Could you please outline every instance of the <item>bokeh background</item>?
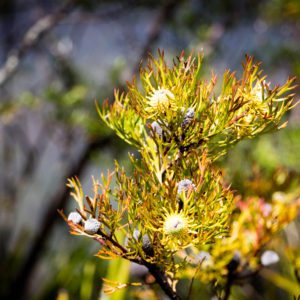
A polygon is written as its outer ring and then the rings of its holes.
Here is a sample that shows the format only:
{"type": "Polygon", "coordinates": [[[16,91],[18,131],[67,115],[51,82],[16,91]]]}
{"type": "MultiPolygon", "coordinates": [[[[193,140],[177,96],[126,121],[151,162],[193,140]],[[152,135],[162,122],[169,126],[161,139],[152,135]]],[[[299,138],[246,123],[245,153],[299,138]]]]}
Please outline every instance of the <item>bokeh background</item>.
{"type": "MultiPolygon", "coordinates": [[[[150,299],[163,298],[146,290],[136,293],[132,288],[109,297],[103,294],[101,277],[127,282],[145,276],[144,270],[118,261],[111,263],[101,261],[95,257],[98,245],[92,240],[70,236],[66,225],[56,210],[61,209],[67,212],[75,207],[66,184],[66,179],[76,175],[82,181],[87,195],[91,187],[91,176],[99,177],[101,173],[113,168],[114,158],[129,168],[127,154],[131,150],[100,122],[95,109],[95,99],[100,102],[107,98],[113,101],[113,88],[121,88],[137,73],[141,60],[145,61],[148,51],[156,55],[159,47],[170,61],[184,50],[186,53],[204,51],[203,76],[209,78],[212,70],[220,77],[223,71],[228,68],[241,74],[241,64],[246,54],[253,55],[257,61],[263,61],[262,66],[270,81],[276,84],[282,83],[290,76],[300,76],[300,0],[188,0],[184,1],[84,0],[0,0],[0,299],[7,299],[150,299]]],[[[300,172],[300,123],[299,107],[288,114],[289,126],[283,131],[239,144],[219,163],[234,188],[243,195],[257,194],[268,199],[276,192],[289,192],[299,186],[300,172]]],[[[233,299],[286,299],[294,297],[258,275],[250,282],[234,290],[233,299]]],[[[295,248],[299,247],[299,221],[295,220],[278,238],[277,246],[282,259],[276,270],[289,280],[294,281],[292,264],[288,263],[285,245],[295,248]]],[[[196,286],[194,296],[210,299],[207,293],[196,286]]],[[[296,88],[296,99],[299,98],[299,88],[296,88]]]]}

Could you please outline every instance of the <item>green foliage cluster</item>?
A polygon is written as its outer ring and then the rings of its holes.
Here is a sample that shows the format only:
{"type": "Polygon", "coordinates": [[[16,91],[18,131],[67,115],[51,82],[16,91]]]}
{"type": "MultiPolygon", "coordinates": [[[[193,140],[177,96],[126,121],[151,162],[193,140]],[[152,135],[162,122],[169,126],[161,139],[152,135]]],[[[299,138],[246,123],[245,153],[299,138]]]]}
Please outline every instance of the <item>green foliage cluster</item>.
{"type": "MultiPolygon", "coordinates": [[[[168,67],[163,52],[159,52],[158,60],[150,56],[147,66],[140,69],[140,80],[128,83],[128,93],[115,92],[115,102],[110,106],[107,102],[98,110],[102,120],[124,140],[139,151],[141,157],[129,156],[133,167],[133,173],[130,177],[116,161],[115,171],[102,178],[101,182],[93,180],[94,196],[84,196],[80,183],[77,179],[71,179],[68,184],[75,189],[73,195],[78,204],[77,212],[71,213],[67,220],[73,234],[91,237],[100,243],[101,248],[97,255],[104,260],[120,257],[145,266],[170,298],[179,299],[175,288],[179,280],[185,278],[210,283],[219,299],[228,297],[228,287],[236,281],[255,273],[267,264],[261,256],[264,247],[276,233],[297,216],[299,205],[296,194],[286,196],[278,195],[272,199],[261,199],[255,196],[243,199],[234,193],[224,180],[222,172],[212,164],[238,142],[244,139],[251,139],[259,135],[282,128],[287,124],[282,122],[283,113],[292,108],[292,78],[281,86],[272,87],[251,57],[246,57],[241,78],[229,71],[225,71],[219,95],[215,93],[216,75],[209,80],[201,79],[202,55],[184,57],[184,52],[168,67]],[[110,188],[114,174],[116,179],[116,188],[110,188]]],[[[269,254],[276,260],[276,253],[269,254]]]]}

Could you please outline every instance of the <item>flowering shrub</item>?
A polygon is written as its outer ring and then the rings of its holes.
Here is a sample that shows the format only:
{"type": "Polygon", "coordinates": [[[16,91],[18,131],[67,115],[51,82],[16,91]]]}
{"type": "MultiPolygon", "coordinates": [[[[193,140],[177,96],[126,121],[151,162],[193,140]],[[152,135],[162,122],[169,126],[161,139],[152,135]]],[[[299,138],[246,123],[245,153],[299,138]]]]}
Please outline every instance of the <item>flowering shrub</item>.
{"type": "MultiPolygon", "coordinates": [[[[229,148],[241,140],[253,138],[264,133],[283,128],[282,117],[286,111],[292,108],[292,79],[281,86],[271,87],[251,57],[247,57],[243,66],[244,70],[240,80],[230,71],[225,71],[220,94],[215,94],[216,77],[212,76],[210,81],[201,80],[202,55],[185,57],[183,53],[171,67],[167,66],[162,52],[157,59],[149,58],[147,67],[140,70],[141,87],[135,80],[128,84],[128,93],[115,92],[115,102],[110,106],[106,101],[102,108],[98,108],[101,119],[121,138],[139,150],[140,158],[129,155],[134,171],[130,176],[116,162],[115,171],[102,178],[102,182],[93,181],[94,195],[85,197],[79,182],[76,178],[69,180],[69,186],[75,189],[73,195],[78,204],[77,212],[72,212],[67,219],[72,234],[88,236],[99,242],[101,246],[97,256],[104,259],[119,257],[146,266],[165,293],[172,299],[180,299],[175,286],[183,277],[211,284],[216,296],[220,299],[227,299],[232,284],[259,271],[262,267],[277,262],[279,258],[275,251],[262,252],[272,237],[297,216],[300,203],[296,195],[266,199],[255,197],[243,199],[231,191],[230,186],[225,182],[221,171],[215,168],[214,161],[226,154],[229,148]],[[114,175],[116,179],[116,186],[112,189],[110,184],[114,175]],[[120,236],[126,237],[123,241],[120,236]]],[[[124,288],[130,284],[120,284],[124,288]]]]}

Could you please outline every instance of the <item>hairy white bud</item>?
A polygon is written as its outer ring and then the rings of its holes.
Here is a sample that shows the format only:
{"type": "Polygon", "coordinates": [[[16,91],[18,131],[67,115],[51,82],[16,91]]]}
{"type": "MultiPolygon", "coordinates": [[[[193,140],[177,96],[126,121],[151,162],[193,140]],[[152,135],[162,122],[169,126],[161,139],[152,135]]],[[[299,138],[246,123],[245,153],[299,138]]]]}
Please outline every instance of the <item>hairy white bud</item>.
{"type": "Polygon", "coordinates": [[[148,234],[144,234],[146,235],[143,235],[142,242],[142,248],[144,252],[150,256],[153,256],[154,255],[154,251],[149,237],[148,234]]]}
{"type": "Polygon", "coordinates": [[[68,221],[70,221],[74,223],[75,224],[80,224],[82,221],[82,219],[81,215],[77,212],[71,212],[68,216],[68,221]]]}
{"type": "Polygon", "coordinates": [[[195,190],[195,185],[192,181],[188,179],[183,179],[185,180],[181,180],[178,184],[178,194],[181,194],[182,192],[186,192],[191,189],[194,190],[195,190]]]}
{"type": "Polygon", "coordinates": [[[92,219],[88,219],[85,223],[84,228],[85,232],[89,234],[93,234],[97,233],[97,232],[99,229],[101,224],[97,219],[91,218],[92,219]]]}
{"type": "Polygon", "coordinates": [[[161,127],[158,122],[155,121],[151,123],[151,126],[154,132],[156,132],[157,136],[158,135],[161,139],[163,135],[163,131],[161,127]]]}
{"type": "Polygon", "coordinates": [[[264,251],[261,257],[261,264],[264,266],[268,266],[277,263],[279,261],[279,257],[277,253],[276,252],[271,250],[264,251]]]}
{"type": "Polygon", "coordinates": [[[189,108],[188,108],[184,116],[181,126],[184,127],[185,127],[192,122],[193,118],[194,120],[195,113],[194,109],[191,107],[189,108]]]}
{"type": "Polygon", "coordinates": [[[133,238],[137,241],[139,239],[140,235],[140,231],[136,229],[135,229],[133,233],[133,238]]]}

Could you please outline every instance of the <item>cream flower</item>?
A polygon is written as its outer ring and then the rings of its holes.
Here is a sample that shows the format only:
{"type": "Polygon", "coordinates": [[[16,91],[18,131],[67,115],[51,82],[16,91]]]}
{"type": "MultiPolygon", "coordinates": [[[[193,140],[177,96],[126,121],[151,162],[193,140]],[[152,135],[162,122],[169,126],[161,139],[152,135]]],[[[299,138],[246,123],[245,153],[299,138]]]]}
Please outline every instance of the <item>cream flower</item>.
{"type": "Polygon", "coordinates": [[[165,220],[163,229],[164,229],[165,234],[169,235],[178,236],[182,235],[182,234],[187,232],[187,226],[188,226],[186,218],[181,214],[177,214],[172,214],[168,216],[167,217],[165,220]]]}
{"type": "Polygon", "coordinates": [[[145,109],[149,112],[159,112],[164,111],[168,109],[170,109],[174,110],[175,107],[176,109],[175,101],[175,97],[173,93],[170,90],[162,88],[159,88],[153,92],[151,96],[147,96],[148,102],[147,100],[148,107],[145,109]]]}

